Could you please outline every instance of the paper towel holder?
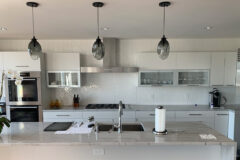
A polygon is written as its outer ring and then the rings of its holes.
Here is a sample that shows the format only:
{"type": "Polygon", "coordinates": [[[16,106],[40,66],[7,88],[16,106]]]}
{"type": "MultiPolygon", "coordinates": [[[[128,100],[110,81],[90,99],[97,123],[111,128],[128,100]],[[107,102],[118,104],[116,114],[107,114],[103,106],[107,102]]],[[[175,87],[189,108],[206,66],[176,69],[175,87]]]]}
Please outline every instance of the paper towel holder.
{"type": "MultiPolygon", "coordinates": [[[[156,128],[153,128],[152,132],[156,135],[167,135],[167,133],[168,133],[166,129],[162,132],[159,132],[154,129],[156,128]]],[[[165,107],[161,106],[156,107],[159,109],[163,109],[165,107]]]]}
{"type": "Polygon", "coordinates": [[[155,135],[167,135],[167,133],[168,133],[166,129],[162,132],[158,132],[154,130],[156,129],[154,127],[152,131],[155,135]]]}

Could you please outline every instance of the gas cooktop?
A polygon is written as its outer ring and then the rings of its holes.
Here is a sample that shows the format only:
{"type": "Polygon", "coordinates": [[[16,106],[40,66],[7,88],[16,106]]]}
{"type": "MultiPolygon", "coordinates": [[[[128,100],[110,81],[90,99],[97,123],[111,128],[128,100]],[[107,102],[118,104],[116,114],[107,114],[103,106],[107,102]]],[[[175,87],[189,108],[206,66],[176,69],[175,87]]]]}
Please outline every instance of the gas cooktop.
{"type": "MultiPolygon", "coordinates": [[[[87,109],[118,109],[119,108],[119,104],[89,104],[84,108],[87,109]]],[[[123,103],[123,109],[125,109],[125,105],[123,103]]]]}

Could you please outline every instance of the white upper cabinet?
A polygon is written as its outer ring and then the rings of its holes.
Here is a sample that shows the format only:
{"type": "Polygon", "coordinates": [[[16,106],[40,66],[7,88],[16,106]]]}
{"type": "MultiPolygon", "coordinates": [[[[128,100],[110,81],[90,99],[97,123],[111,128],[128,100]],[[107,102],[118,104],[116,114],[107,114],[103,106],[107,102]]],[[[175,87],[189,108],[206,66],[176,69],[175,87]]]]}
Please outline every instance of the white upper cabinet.
{"type": "Polygon", "coordinates": [[[211,55],[209,53],[195,52],[190,52],[186,53],[178,52],[180,53],[176,53],[177,57],[177,61],[176,68],[179,69],[210,69],[211,59],[211,55]]]}
{"type": "Polygon", "coordinates": [[[237,53],[233,53],[212,53],[211,64],[211,85],[235,85],[237,64],[237,53]]]}
{"type": "Polygon", "coordinates": [[[78,53],[49,53],[47,54],[46,55],[46,67],[48,71],[80,71],[80,54],[78,53]]]}
{"type": "Polygon", "coordinates": [[[153,70],[170,69],[176,69],[176,59],[177,57],[175,53],[170,53],[168,58],[164,60],[161,60],[158,55],[157,53],[142,53],[137,55],[137,65],[140,69],[153,70]]]}
{"type": "Polygon", "coordinates": [[[180,52],[174,52],[170,53],[168,58],[164,60],[162,60],[158,57],[157,53],[142,53],[138,55],[137,60],[137,66],[141,69],[153,70],[172,69],[210,69],[211,63],[211,56],[209,53],[201,52],[186,52],[188,53],[180,52]]]}
{"type": "Polygon", "coordinates": [[[234,85],[236,84],[236,80],[237,66],[237,53],[229,53],[225,54],[225,72],[224,81],[224,85],[234,85]]]}
{"type": "Polygon", "coordinates": [[[225,53],[212,53],[211,64],[211,85],[224,85],[224,77],[225,67],[224,65],[225,53]]]}
{"type": "Polygon", "coordinates": [[[40,63],[40,59],[36,60],[32,60],[28,52],[2,52],[3,54],[3,58],[4,70],[24,71],[41,71],[40,63]]]}

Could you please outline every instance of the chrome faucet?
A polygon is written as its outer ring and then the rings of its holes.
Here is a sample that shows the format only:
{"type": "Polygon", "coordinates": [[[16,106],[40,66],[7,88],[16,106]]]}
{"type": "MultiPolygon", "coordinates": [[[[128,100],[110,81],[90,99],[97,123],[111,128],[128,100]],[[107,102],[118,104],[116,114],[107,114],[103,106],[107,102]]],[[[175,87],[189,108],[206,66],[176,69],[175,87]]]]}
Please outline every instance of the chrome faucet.
{"type": "Polygon", "coordinates": [[[122,121],[123,109],[123,105],[121,100],[119,103],[119,121],[118,125],[114,125],[115,128],[118,128],[118,133],[122,133],[122,121]]]}

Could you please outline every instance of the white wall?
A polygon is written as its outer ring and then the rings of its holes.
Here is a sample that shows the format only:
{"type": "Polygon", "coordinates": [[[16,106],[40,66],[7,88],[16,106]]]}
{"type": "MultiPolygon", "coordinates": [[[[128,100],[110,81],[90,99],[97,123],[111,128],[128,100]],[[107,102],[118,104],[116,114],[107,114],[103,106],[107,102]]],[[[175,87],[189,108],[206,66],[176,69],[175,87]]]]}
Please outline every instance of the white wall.
{"type": "MultiPolygon", "coordinates": [[[[124,103],[137,104],[173,104],[171,105],[180,104],[208,104],[208,92],[212,89],[207,87],[138,87],[138,77],[137,73],[106,74],[93,74],[83,75],[83,87],[79,89],[53,89],[51,94],[53,99],[57,98],[61,100],[63,104],[67,105],[72,103],[72,98],[73,94],[80,94],[82,104],[93,103],[116,103],[122,99],[124,103]]],[[[170,39],[171,51],[237,51],[237,48],[240,48],[240,39],[170,39]]],[[[120,55],[118,63],[125,66],[136,66],[136,58],[138,54],[143,53],[152,52],[156,50],[158,39],[121,39],[119,42],[119,49],[120,55]]],[[[92,38],[87,40],[40,40],[44,52],[48,54],[55,52],[78,52],[82,54],[91,54],[91,48],[94,41],[92,38]]],[[[27,50],[27,46],[30,40],[0,40],[0,51],[20,51],[27,50]]],[[[220,89],[227,98],[229,104],[240,103],[240,92],[238,88],[232,87],[221,87],[220,89]]]]}

